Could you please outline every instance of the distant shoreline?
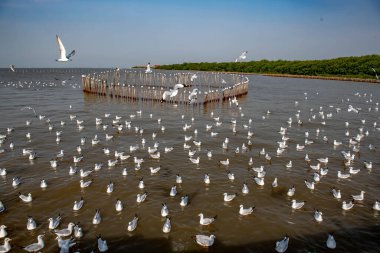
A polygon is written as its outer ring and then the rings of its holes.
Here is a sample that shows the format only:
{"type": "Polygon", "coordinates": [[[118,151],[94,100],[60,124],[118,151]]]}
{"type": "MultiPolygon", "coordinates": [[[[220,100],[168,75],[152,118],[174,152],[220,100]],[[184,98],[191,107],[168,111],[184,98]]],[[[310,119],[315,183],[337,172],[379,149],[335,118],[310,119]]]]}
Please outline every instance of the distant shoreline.
{"type": "Polygon", "coordinates": [[[260,75],[274,77],[279,77],[294,78],[313,79],[332,80],[341,81],[345,81],[360,82],[375,83],[380,84],[380,80],[376,79],[370,79],[356,78],[332,76],[314,76],[302,75],[282,74],[257,74],[260,75]]]}

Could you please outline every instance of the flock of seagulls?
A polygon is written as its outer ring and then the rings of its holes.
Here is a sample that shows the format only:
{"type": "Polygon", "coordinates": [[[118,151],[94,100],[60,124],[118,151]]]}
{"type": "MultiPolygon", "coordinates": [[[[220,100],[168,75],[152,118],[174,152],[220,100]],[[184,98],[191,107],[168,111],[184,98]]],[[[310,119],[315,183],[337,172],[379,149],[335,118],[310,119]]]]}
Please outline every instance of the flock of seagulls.
{"type": "MultiPolygon", "coordinates": [[[[306,213],[312,208],[312,221],[322,225],[329,219],[329,212],[324,210],[324,206],[314,206],[313,201],[305,200],[299,196],[307,196],[312,200],[314,193],[326,183],[331,190],[319,193],[334,201],[345,212],[355,211],[357,203],[374,212],[380,211],[379,200],[365,188],[350,192],[339,189],[340,184],[329,184],[329,180],[336,182],[354,181],[366,172],[375,172],[376,164],[369,160],[363,161],[359,156],[372,157],[377,151],[376,145],[370,137],[380,130],[373,119],[378,117],[378,104],[370,94],[355,93],[356,99],[367,101],[366,112],[349,100],[325,107],[312,108],[305,112],[299,103],[295,102],[295,114],[283,122],[278,134],[279,140],[273,140],[273,148],[255,143],[257,136],[256,129],[260,122],[265,122],[276,116],[276,112],[268,111],[255,120],[244,115],[244,109],[237,98],[229,99],[228,113],[217,115],[213,112],[198,118],[194,115],[190,117],[170,115],[176,125],[175,130],[165,128],[165,117],[158,117],[141,109],[126,115],[107,112],[92,119],[77,113],[71,107],[60,121],[41,114],[30,106],[20,108],[27,116],[23,125],[13,125],[10,121],[6,130],[0,132],[1,156],[12,155],[15,163],[22,159],[38,165],[49,173],[63,172],[76,185],[75,192],[81,195],[85,191],[94,193],[101,184],[104,188],[99,195],[114,196],[123,186],[117,178],[103,178],[99,176],[108,168],[122,180],[135,177],[134,185],[128,185],[137,193],[131,197],[136,205],[143,208],[146,202],[161,202],[155,211],[163,217],[161,231],[166,234],[178,231],[178,212],[171,211],[178,207],[184,213],[201,198],[183,190],[185,185],[203,185],[215,194],[215,203],[221,203],[226,208],[234,208],[235,217],[255,220],[257,210],[263,208],[259,201],[254,203],[249,196],[258,194],[256,189],[270,188],[273,193],[280,196],[280,207],[285,207],[293,213],[306,213]],[[343,123],[349,135],[330,136],[328,127],[331,120],[340,116],[344,112],[361,119],[359,129],[349,128],[351,122],[343,123]],[[174,171],[168,171],[164,161],[177,158],[174,156],[189,157],[180,162],[192,168],[192,177],[187,177],[189,169],[178,168],[174,171]],[[40,151],[34,140],[43,129],[50,137],[44,141],[51,143],[56,150],[40,151]],[[332,155],[322,156],[310,152],[313,145],[325,145],[327,150],[340,150],[339,156],[332,155]],[[270,166],[281,161],[291,152],[302,155],[302,165],[297,161],[286,159],[280,172],[270,166]],[[153,180],[159,180],[160,175],[165,175],[165,197],[155,194],[153,180]],[[284,173],[299,170],[310,178],[295,177],[291,184],[282,177],[284,173]],[[116,145],[125,136],[135,139],[127,145],[116,145]],[[77,143],[67,143],[63,146],[69,135],[77,136],[77,143]],[[294,133],[301,131],[304,136],[301,143],[294,133]],[[49,162],[39,153],[51,153],[49,162]],[[96,152],[96,160],[89,160],[90,152],[96,152]],[[222,184],[217,182],[222,174],[226,181],[222,184]],[[218,142],[218,146],[207,146],[212,141],[218,142]],[[375,114],[375,117],[366,119],[363,115],[375,114]],[[246,160],[244,166],[237,160],[246,160]],[[336,160],[343,165],[336,167],[336,160]],[[164,143],[176,143],[170,147],[164,143]],[[172,135],[179,132],[179,136],[172,135]]],[[[54,243],[48,237],[46,231],[55,236],[57,245],[62,252],[69,252],[72,247],[76,247],[93,226],[100,226],[108,218],[100,208],[96,208],[91,217],[78,223],[72,215],[58,212],[64,207],[58,207],[55,217],[46,217],[47,224],[30,216],[27,220],[26,231],[43,231],[30,240],[35,242],[22,248],[29,252],[37,252],[44,249],[46,243],[54,243]]],[[[46,192],[57,190],[47,176],[36,181],[27,179],[21,170],[13,170],[10,164],[7,168],[1,166],[0,175],[5,179],[1,189],[18,191],[17,198],[11,199],[1,196],[0,203],[0,237],[5,238],[0,248],[0,252],[8,252],[15,247],[11,242],[16,235],[12,229],[12,223],[7,222],[7,216],[12,215],[10,206],[31,205],[32,210],[36,201],[42,201],[46,192]],[[24,185],[28,185],[33,190],[26,190],[24,185]],[[39,191],[37,199],[33,196],[39,191]]],[[[198,209],[198,213],[199,223],[203,229],[193,235],[193,242],[203,247],[212,247],[217,241],[218,231],[212,228],[223,222],[223,210],[211,215],[209,210],[198,209]]],[[[119,196],[106,205],[117,213],[128,213],[131,205],[119,196]]],[[[83,196],[76,199],[69,209],[76,213],[82,213],[94,201],[83,196]]],[[[135,213],[124,225],[129,234],[141,229],[140,221],[145,216],[135,213]]],[[[277,252],[286,252],[293,233],[292,229],[283,237],[272,244],[277,252]]],[[[99,252],[112,251],[112,246],[101,234],[93,239],[99,252]]],[[[323,245],[330,249],[338,247],[333,234],[329,233],[323,245]]],[[[184,88],[184,84],[176,84],[165,96],[175,96],[178,89],[184,88]]],[[[311,95],[305,94],[305,100],[310,100],[311,95]]]]}

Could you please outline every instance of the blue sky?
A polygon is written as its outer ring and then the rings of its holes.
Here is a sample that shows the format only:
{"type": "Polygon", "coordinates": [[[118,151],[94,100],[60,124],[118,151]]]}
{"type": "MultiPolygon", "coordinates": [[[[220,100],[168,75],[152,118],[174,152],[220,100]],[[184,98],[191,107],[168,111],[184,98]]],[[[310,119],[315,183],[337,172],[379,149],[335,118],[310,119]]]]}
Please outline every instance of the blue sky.
{"type": "Polygon", "coordinates": [[[155,0],[107,1],[87,0],[0,0],[0,67],[7,67],[10,63],[20,67],[129,67],[148,63],[159,64],[206,61],[211,62],[233,61],[242,51],[249,50],[247,60],[276,59],[300,60],[307,59],[323,59],[355,55],[380,54],[380,0],[296,0],[292,1],[280,0],[229,0],[155,0]],[[68,52],[74,48],[77,52],[70,63],[59,63],[54,61],[58,56],[58,48],[55,41],[55,34],[59,34],[68,52]]]}

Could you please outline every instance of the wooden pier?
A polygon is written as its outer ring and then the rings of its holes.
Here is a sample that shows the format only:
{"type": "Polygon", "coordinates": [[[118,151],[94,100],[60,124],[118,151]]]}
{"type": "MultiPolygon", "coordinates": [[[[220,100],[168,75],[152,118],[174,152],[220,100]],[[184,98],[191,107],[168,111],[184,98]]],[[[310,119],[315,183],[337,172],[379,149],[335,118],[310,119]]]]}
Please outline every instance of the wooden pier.
{"type": "Polygon", "coordinates": [[[212,102],[216,102],[243,95],[248,94],[249,79],[243,75],[215,72],[209,72],[175,73],[171,71],[164,71],[149,73],[146,74],[143,70],[125,69],[127,70],[113,70],[90,74],[86,75],[82,75],[82,84],[84,92],[115,98],[122,98],[130,100],[143,101],[153,101],[180,104],[192,104],[199,105],[212,102]],[[176,83],[185,84],[184,88],[180,89],[176,96],[169,98],[164,101],[162,99],[164,92],[173,88],[176,83]],[[197,89],[196,99],[189,101],[189,94],[197,89]],[[192,79],[195,73],[197,77],[192,79]]]}

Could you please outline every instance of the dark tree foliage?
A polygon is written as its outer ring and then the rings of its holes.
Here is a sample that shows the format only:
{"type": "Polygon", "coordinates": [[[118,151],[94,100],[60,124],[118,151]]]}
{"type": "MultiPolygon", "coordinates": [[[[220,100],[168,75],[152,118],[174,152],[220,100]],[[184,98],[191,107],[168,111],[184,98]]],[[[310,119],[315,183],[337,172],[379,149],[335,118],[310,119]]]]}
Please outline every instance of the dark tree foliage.
{"type": "Polygon", "coordinates": [[[267,60],[244,62],[210,62],[190,63],[186,62],[181,64],[164,65],[156,66],[157,69],[176,70],[218,71],[231,72],[259,73],[260,74],[286,74],[295,75],[318,76],[356,77],[357,78],[376,78],[374,70],[375,69],[380,77],[380,55],[366,55],[368,56],[350,57],[345,57],[333,59],[321,60],[290,61],[282,60],[271,61],[267,60]]]}

